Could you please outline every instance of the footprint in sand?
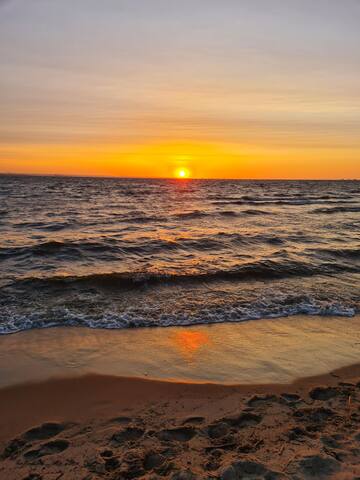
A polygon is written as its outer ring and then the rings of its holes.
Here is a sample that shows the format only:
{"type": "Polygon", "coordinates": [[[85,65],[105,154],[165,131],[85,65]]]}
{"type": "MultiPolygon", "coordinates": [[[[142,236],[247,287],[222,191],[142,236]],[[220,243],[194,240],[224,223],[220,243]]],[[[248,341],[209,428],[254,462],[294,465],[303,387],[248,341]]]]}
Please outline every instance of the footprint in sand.
{"type": "Polygon", "coordinates": [[[297,473],[301,473],[304,478],[317,480],[322,479],[329,478],[339,471],[341,467],[339,462],[331,457],[318,455],[304,457],[290,465],[288,471],[293,474],[297,473]]]}
{"type": "Polygon", "coordinates": [[[260,407],[261,406],[276,402],[279,399],[274,395],[255,395],[247,401],[247,405],[252,408],[260,407]]]}
{"type": "Polygon", "coordinates": [[[303,400],[298,394],[290,393],[282,393],[280,398],[281,402],[290,405],[295,405],[299,403],[303,402],[303,400]]]}
{"type": "Polygon", "coordinates": [[[144,430],[139,428],[133,427],[128,427],[124,429],[117,432],[111,437],[111,441],[114,445],[118,445],[131,441],[135,441],[141,438],[144,434],[144,430]]]}
{"type": "Polygon", "coordinates": [[[119,468],[120,467],[120,463],[118,459],[114,457],[112,457],[105,460],[105,470],[109,472],[113,471],[119,468]]]}
{"type": "Polygon", "coordinates": [[[165,456],[160,454],[161,453],[154,452],[150,452],[146,454],[144,461],[144,467],[147,471],[156,469],[162,466],[166,460],[165,456]]]}
{"type": "Polygon", "coordinates": [[[260,479],[271,480],[284,480],[288,478],[287,476],[281,473],[270,470],[264,465],[254,461],[247,460],[234,463],[223,469],[220,475],[220,480],[256,480],[260,479]]]}
{"type": "Polygon", "coordinates": [[[29,430],[23,434],[18,438],[13,439],[5,448],[3,453],[3,457],[6,458],[15,456],[20,453],[27,448],[29,442],[40,440],[44,440],[52,438],[60,433],[65,430],[66,426],[65,424],[58,423],[52,422],[48,422],[33,428],[29,430]]]}
{"type": "Polygon", "coordinates": [[[57,454],[62,452],[68,448],[70,444],[67,440],[63,440],[57,439],[44,444],[38,449],[28,450],[24,455],[25,460],[33,460],[44,456],[57,454]]]}
{"type": "Polygon", "coordinates": [[[227,417],[222,420],[223,422],[228,424],[234,427],[241,428],[249,427],[250,426],[254,426],[258,424],[262,421],[262,416],[248,412],[244,412],[239,415],[231,417],[227,417]]]}
{"type": "Polygon", "coordinates": [[[342,444],[338,441],[338,437],[335,435],[331,435],[327,436],[322,436],[320,439],[323,444],[326,447],[333,449],[340,449],[342,448],[342,444]]]}
{"type": "Polygon", "coordinates": [[[318,400],[325,401],[329,400],[339,395],[339,390],[333,387],[317,387],[315,388],[309,392],[309,396],[314,400],[318,400]]]}
{"type": "Polygon", "coordinates": [[[114,455],[112,450],[106,449],[101,452],[100,451],[100,456],[104,458],[109,458],[113,456],[114,455]]]}
{"type": "Polygon", "coordinates": [[[193,416],[195,417],[190,417],[186,419],[183,421],[183,425],[189,424],[193,425],[197,425],[203,423],[205,420],[205,418],[200,416],[193,416]]]}
{"type": "Polygon", "coordinates": [[[178,427],[180,428],[168,429],[158,432],[157,436],[160,440],[167,441],[171,441],[186,442],[192,439],[197,433],[195,429],[191,427],[178,427]]]}
{"type": "Polygon", "coordinates": [[[48,439],[57,435],[67,427],[63,424],[53,422],[49,422],[33,428],[24,433],[23,436],[26,440],[41,440],[48,439]]]}
{"type": "Polygon", "coordinates": [[[288,439],[291,441],[298,441],[304,438],[305,437],[311,437],[315,435],[312,433],[300,427],[293,427],[287,433],[288,439]]]}
{"type": "Polygon", "coordinates": [[[112,418],[110,421],[110,423],[116,423],[122,425],[127,425],[133,421],[130,417],[123,416],[119,416],[119,417],[112,418]]]}
{"type": "Polygon", "coordinates": [[[293,415],[301,421],[312,422],[316,424],[322,424],[332,418],[336,417],[336,412],[328,408],[320,407],[318,408],[305,408],[295,411],[293,415]]]}
{"type": "Polygon", "coordinates": [[[207,432],[208,436],[212,439],[216,439],[221,438],[225,436],[229,433],[229,428],[230,430],[228,423],[222,422],[219,422],[212,424],[207,427],[207,432]]]}
{"type": "Polygon", "coordinates": [[[171,480],[196,480],[197,477],[196,477],[194,473],[189,470],[186,470],[182,471],[176,472],[172,475],[171,480]]]}

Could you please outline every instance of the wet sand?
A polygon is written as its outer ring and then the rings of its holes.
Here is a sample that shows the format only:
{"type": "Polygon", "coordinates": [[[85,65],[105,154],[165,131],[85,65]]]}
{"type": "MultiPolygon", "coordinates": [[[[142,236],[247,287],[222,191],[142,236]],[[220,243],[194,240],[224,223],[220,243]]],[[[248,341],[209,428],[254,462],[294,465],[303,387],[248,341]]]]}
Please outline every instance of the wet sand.
{"type": "Polygon", "coordinates": [[[0,387],[28,382],[34,382],[60,376],[76,376],[94,373],[98,374],[196,383],[248,384],[261,383],[289,383],[300,378],[317,375],[360,362],[360,317],[329,317],[297,316],[293,317],[187,327],[151,328],[116,330],[104,330],[74,327],[60,327],[28,331],[0,337],[0,387]]]}

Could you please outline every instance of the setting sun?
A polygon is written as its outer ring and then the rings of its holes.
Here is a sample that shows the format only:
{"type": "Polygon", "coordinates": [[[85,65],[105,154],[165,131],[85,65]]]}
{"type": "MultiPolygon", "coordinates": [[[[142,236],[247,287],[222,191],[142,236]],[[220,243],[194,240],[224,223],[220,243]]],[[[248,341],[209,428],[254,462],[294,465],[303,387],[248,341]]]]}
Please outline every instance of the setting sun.
{"type": "Polygon", "coordinates": [[[182,179],[189,178],[190,174],[189,170],[185,168],[181,168],[177,170],[176,169],[175,175],[177,178],[182,179]]]}

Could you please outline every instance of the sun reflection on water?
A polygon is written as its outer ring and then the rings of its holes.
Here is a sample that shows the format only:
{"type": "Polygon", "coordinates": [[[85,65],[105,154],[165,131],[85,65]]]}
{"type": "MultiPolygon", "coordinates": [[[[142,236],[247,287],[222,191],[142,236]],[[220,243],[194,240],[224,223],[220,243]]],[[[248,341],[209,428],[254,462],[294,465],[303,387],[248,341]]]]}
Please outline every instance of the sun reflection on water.
{"type": "Polygon", "coordinates": [[[208,334],[204,332],[199,331],[195,331],[191,329],[187,329],[177,332],[173,335],[174,344],[184,358],[188,361],[193,361],[203,348],[211,345],[211,340],[208,334]]]}

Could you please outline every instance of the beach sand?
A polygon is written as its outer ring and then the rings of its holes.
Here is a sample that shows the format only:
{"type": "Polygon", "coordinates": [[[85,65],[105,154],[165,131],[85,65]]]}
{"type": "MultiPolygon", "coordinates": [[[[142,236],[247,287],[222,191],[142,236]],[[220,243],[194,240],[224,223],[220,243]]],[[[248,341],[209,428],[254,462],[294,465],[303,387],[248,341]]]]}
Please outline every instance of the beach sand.
{"type": "Polygon", "coordinates": [[[0,409],[1,413],[0,440],[2,455],[0,466],[0,479],[94,479],[171,478],[178,479],[205,478],[240,479],[325,478],[354,479],[360,476],[360,364],[324,375],[300,380],[288,385],[266,385],[230,386],[207,384],[186,384],[96,375],[50,380],[45,382],[4,388],[0,392],[0,409]]]}
{"type": "Polygon", "coordinates": [[[360,404],[359,317],[348,319],[300,317],[229,325],[119,331],[60,328],[26,332],[0,338],[1,353],[0,424],[0,480],[76,480],[157,478],[187,480],[195,478],[248,479],[360,479],[360,404]]]}

